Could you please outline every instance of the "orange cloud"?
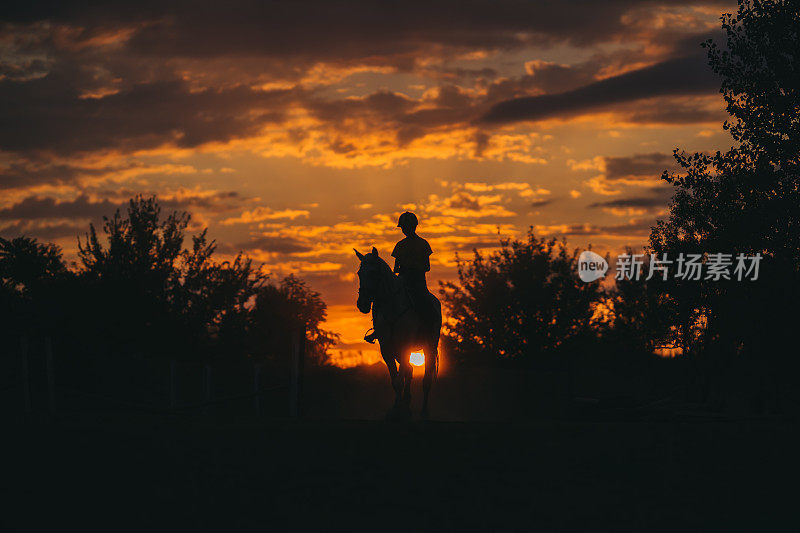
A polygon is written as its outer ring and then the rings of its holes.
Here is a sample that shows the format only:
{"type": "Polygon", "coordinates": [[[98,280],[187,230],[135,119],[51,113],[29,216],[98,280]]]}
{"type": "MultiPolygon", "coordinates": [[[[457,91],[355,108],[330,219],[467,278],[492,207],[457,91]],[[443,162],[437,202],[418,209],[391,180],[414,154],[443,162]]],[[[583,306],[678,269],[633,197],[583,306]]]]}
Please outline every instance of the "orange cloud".
{"type": "Polygon", "coordinates": [[[228,218],[221,221],[221,225],[245,224],[259,222],[267,220],[284,219],[289,219],[293,220],[299,217],[309,218],[310,212],[306,210],[300,210],[286,209],[277,211],[267,207],[258,207],[252,210],[242,212],[241,216],[228,218]]]}

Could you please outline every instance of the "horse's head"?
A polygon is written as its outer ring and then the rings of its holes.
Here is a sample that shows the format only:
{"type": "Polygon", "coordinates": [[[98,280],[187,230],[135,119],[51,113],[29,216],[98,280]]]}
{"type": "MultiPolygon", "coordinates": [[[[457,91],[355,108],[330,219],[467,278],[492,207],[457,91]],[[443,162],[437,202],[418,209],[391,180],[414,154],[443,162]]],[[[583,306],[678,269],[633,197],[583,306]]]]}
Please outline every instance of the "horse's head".
{"type": "Polygon", "coordinates": [[[373,247],[371,253],[363,254],[354,249],[355,252],[360,261],[360,266],[358,271],[359,283],[357,306],[362,313],[369,313],[380,285],[381,265],[382,261],[379,256],[377,249],[373,247]]]}

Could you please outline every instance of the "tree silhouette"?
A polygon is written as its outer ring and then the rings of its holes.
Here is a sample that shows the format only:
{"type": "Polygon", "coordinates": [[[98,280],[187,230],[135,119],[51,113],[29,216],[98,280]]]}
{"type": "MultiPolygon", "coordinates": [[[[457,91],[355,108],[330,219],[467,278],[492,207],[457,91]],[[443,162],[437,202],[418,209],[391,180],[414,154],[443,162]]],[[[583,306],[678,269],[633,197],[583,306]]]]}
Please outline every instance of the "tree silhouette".
{"type": "Polygon", "coordinates": [[[53,244],[43,244],[32,238],[22,236],[9,240],[0,238],[0,323],[0,331],[16,335],[34,329],[42,324],[57,321],[60,313],[59,299],[65,295],[63,291],[74,279],[74,274],[69,271],[63,259],[61,249],[53,244]]]}
{"type": "Polygon", "coordinates": [[[22,294],[34,289],[39,285],[51,279],[67,275],[67,267],[63,260],[61,250],[57,245],[40,243],[35,239],[28,237],[22,236],[9,240],[0,237],[0,283],[6,289],[22,294]]]}
{"type": "Polygon", "coordinates": [[[770,264],[762,267],[765,279],[759,284],[724,283],[682,284],[676,281],[668,290],[685,311],[680,325],[687,329],[700,313],[707,321],[705,333],[734,347],[747,340],[751,344],[761,342],[764,332],[744,338],[753,328],[753,316],[739,305],[745,300],[759,305],[758,314],[774,307],[762,298],[766,294],[787,294],[786,289],[796,285],[797,264],[800,257],[800,190],[798,186],[798,164],[800,153],[800,71],[796,62],[800,48],[798,37],[800,13],[795,2],[777,1],[754,2],[741,0],[737,15],[724,15],[722,26],[727,35],[726,47],[722,48],[712,41],[706,42],[711,68],[723,78],[721,90],[732,118],[723,125],[740,145],[725,152],[688,154],[675,152],[676,159],[685,172],[674,175],[665,172],[663,178],[676,187],[668,219],[658,222],[650,237],[651,248],[657,253],[705,253],[714,252],[763,254],[770,264]]]}
{"type": "Polygon", "coordinates": [[[105,354],[114,349],[197,359],[219,356],[247,355],[287,357],[294,332],[306,331],[306,352],[310,362],[325,363],[328,351],[337,341],[339,336],[322,328],[327,308],[319,293],[291,274],[277,284],[266,284],[267,276],[240,252],[232,261],[215,262],[216,243],[208,240],[207,229],[192,237],[191,248],[184,248],[185,233],[191,215],[176,211],[163,218],[156,197],[131,199],[124,215],[119,210],[104,222],[100,234],[92,224],[79,245],[80,270],[68,268],[57,245],[39,243],[33,238],[0,239],[0,300],[3,304],[3,328],[13,331],[24,325],[29,329],[48,329],[63,338],[69,337],[86,349],[105,354]]]}
{"type": "Polygon", "coordinates": [[[737,354],[783,365],[790,363],[783,350],[799,317],[795,305],[800,293],[800,182],[798,172],[800,151],[800,67],[797,62],[800,50],[800,9],[795,1],[773,0],[740,0],[737,14],[722,16],[722,27],[727,36],[724,47],[710,40],[705,45],[712,70],[722,77],[721,91],[731,117],[724,125],[738,146],[712,154],[675,152],[675,158],[683,170],[677,174],[664,173],[663,179],[676,187],[667,219],[659,221],[650,236],[650,246],[655,253],[668,253],[673,259],[680,253],[739,253],[764,256],[758,282],[725,281],[672,281],[663,287],[677,310],[675,324],[686,350],[704,350],[704,357],[731,361],[737,354]]]}
{"type": "Polygon", "coordinates": [[[158,351],[210,356],[214,353],[240,353],[247,344],[248,303],[265,280],[265,276],[240,254],[231,262],[217,263],[212,260],[216,244],[207,240],[207,229],[192,238],[192,249],[183,249],[185,231],[190,221],[190,215],[184,212],[173,212],[163,219],[156,197],[131,199],[125,217],[118,211],[110,218],[104,218],[105,245],[92,224],[83,242],[79,239],[79,255],[84,268],[82,274],[95,309],[114,307],[116,312],[98,319],[106,324],[107,337],[118,343],[124,339],[134,344],[149,343],[158,351]]]}
{"type": "MultiPolygon", "coordinates": [[[[639,279],[616,279],[614,288],[608,292],[606,304],[609,308],[608,315],[608,322],[602,324],[601,331],[606,340],[613,340],[617,343],[651,353],[657,347],[680,345],[683,331],[673,326],[679,321],[680,310],[675,299],[670,298],[664,289],[665,281],[657,275],[647,280],[651,259],[645,254],[642,260],[641,275],[639,279]]],[[[629,255],[636,253],[628,247],[625,252],[629,255]]]]}
{"type": "Polygon", "coordinates": [[[320,328],[326,317],[327,307],[319,293],[310,289],[306,283],[293,275],[288,275],[277,285],[269,283],[263,286],[257,292],[252,313],[254,353],[265,358],[287,358],[291,348],[291,338],[285,333],[305,331],[307,340],[306,353],[309,362],[319,364],[327,362],[327,352],[338,340],[338,335],[320,328]]]}
{"type": "Polygon", "coordinates": [[[512,240],[500,240],[500,250],[485,257],[476,250],[471,261],[458,261],[458,283],[443,283],[440,291],[448,319],[445,329],[445,336],[456,358],[463,361],[473,358],[510,359],[553,350],[572,339],[591,332],[591,321],[601,294],[599,283],[584,283],[577,276],[577,251],[568,252],[564,241],[538,239],[530,229],[526,241],[512,240]]]}

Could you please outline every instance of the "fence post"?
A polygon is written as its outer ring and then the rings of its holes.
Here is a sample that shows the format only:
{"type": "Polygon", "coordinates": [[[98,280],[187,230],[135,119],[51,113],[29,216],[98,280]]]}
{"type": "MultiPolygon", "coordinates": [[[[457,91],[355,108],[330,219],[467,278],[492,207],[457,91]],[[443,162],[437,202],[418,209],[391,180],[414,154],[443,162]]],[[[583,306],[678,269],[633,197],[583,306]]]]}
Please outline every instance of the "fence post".
{"type": "Polygon", "coordinates": [[[176,407],[176,399],[175,376],[175,360],[171,358],[169,365],[169,409],[173,411],[176,407]]]}
{"type": "Polygon", "coordinates": [[[46,336],[44,340],[45,346],[45,359],[48,394],[48,408],[50,414],[55,414],[55,395],[54,372],[54,366],[51,337],[46,336]]]}
{"type": "Polygon", "coordinates": [[[30,378],[29,369],[28,346],[27,338],[23,334],[20,338],[21,372],[22,370],[22,386],[25,414],[30,414],[32,410],[30,378]]]}
{"type": "Polygon", "coordinates": [[[254,394],[254,406],[255,414],[256,418],[260,418],[260,379],[261,365],[256,364],[254,367],[254,380],[253,384],[254,388],[253,390],[254,394]]]}
{"type": "Polygon", "coordinates": [[[204,401],[206,404],[205,409],[206,413],[210,411],[211,407],[210,403],[212,399],[212,370],[210,364],[206,364],[204,368],[204,401]]]}
{"type": "Polygon", "coordinates": [[[295,418],[302,416],[302,406],[303,372],[305,353],[305,328],[302,327],[294,331],[292,342],[291,366],[290,375],[290,416],[295,418]]]}

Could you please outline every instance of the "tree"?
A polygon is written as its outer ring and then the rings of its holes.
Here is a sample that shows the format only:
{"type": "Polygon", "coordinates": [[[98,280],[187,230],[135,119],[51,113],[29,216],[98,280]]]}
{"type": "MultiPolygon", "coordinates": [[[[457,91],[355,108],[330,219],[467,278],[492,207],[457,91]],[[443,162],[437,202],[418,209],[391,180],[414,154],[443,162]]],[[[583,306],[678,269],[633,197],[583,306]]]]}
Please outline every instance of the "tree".
{"type": "Polygon", "coordinates": [[[21,236],[10,240],[0,238],[0,327],[10,334],[17,335],[24,331],[50,325],[57,322],[61,311],[58,299],[65,284],[74,277],[63,260],[61,249],[53,244],[40,243],[34,238],[21,236]]]}
{"type": "MultiPolygon", "coordinates": [[[[608,306],[607,320],[600,329],[605,341],[612,340],[621,346],[652,354],[656,348],[680,344],[681,331],[674,327],[678,313],[675,300],[670,298],[664,290],[665,281],[658,274],[647,280],[650,269],[650,257],[643,254],[639,279],[616,279],[613,290],[609,291],[605,304],[608,306]]],[[[636,253],[628,247],[625,253],[632,256],[636,253]]]]}
{"type": "Polygon", "coordinates": [[[564,241],[538,239],[530,229],[525,241],[502,239],[500,250],[485,257],[476,250],[471,261],[458,260],[458,283],[443,283],[440,291],[448,318],[444,335],[456,351],[455,356],[463,361],[470,357],[483,357],[489,359],[515,359],[555,350],[566,342],[591,332],[591,321],[601,294],[599,283],[584,283],[577,276],[577,251],[569,252],[564,241]]]}
{"type": "Polygon", "coordinates": [[[171,301],[173,313],[180,316],[197,337],[202,339],[210,335],[229,352],[243,352],[247,350],[248,341],[246,333],[250,323],[250,313],[254,298],[266,281],[266,276],[252,264],[252,260],[239,253],[232,262],[215,263],[211,258],[216,249],[215,241],[208,242],[207,229],[194,238],[191,250],[183,250],[177,284],[172,289],[171,301]]]}
{"type": "Polygon", "coordinates": [[[118,211],[110,218],[104,218],[105,246],[92,224],[84,242],[79,240],[79,255],[84,268],[82,275],[86,283],[88,312],[103,310],[94,318],[104,325],[103,332],[109,342],[140,346],[147,343],[149,351],[210,357],[216,352],[233,353],[241,352],[247,344],[246,337],[248,303],[265,280],[265,276],[240,254],[232,262],[216,263],[212,259],[216,246],[214,242],[208,242],[206,229],[194,238],[191,250],[183,248],[184,234],[191,216],[184,212],[172,212],[163,221],[156,197],[131,199],[125,217],[118,211]]]}
{"type": "MultiPolygon", "coordinates": [[[[722,48],[711,40],[704,43],[709,51],[709,62],[714,72],[722,77],[721,91],[733,120],[725,122],[725,127],[740,145],[738,152],[749,152],[784,170],[790,165],[796,171],[800,146],[800,94],[798,55],[800,51],[800,4],[795,0],[740,0],[737,15],[725,14],[722,18],[722,27],[727,35],[726,47],[722,48]]],[[[780,182],[791,190],[796,192],[796,188],[787,182],[780,182]]]]}
{"type": "Polygon", "coordinates": [[[63,260],[61,249],[57,245],[39,243],[36,239],[23,236],[9,240],[0,237],[0,283],[11,290],[24,293],[51,279],[61,277],[67,274],[67,267],[63,260]]]}
{"type": "Polygon", "coordinates": [[[337,334],[321,329],[320,325],[325,321],[327,308],[319,293],[310,289],[305,282],[290,274],[278,284],[266,284],[258,290],[252,312],[253,334],[257,355],[268,358],[284,358],[290,355],[292,337],[289,334],[305,330],[306,334],[306,356],[311,363],[324,364],[327,360],[327,352],[338,340],[337,334]]]}
{"type": "MultiPolygon", "coordinates": [[[[282,359],[288,356],[292,332],[304,326],[308,340],[306,352],[311,363],[324,363],[338,336],[320,327],[326,316],[326,306],[320,295],[295,276],[288,276],[278,285],[266,285],[267,276],[241,252],[229,261],[215,261],[216,245],[205,230],[191,237],[191,246],[184,246],[185,233],[191,218],[186,212],[174,212],[163,217],[156,197],[131,199],[124,214],[119,210],[104,222],[100,233],[92,226],[79,243],[80,268],[67,267],[58,247],[21,236],[12,240],[0,239],[0,331],[13,347],[3,352],[16,358],[21,334],[41,350],[43,337],[50,336],[57,355],[59,382],[75,389],[134,396],[143,393],[135,378],[122,383],[105,379],[110,373],[150,372],[151,364],[130,367],[136,359],[158,357],[220,363],[220,377],[252,379],[251,357],[282,359]]],[[[271,373],[279,379],[289,370],[286,364],[271,373]]]]}
{"type": "Polygon", "coordinates": [[[664,173],[662,178],[676,188],[667,219],[659,221],[650,234],[650,250],[676,258],[680,253],[762,255],[759,281],[683,281],[672,278],[662,289],[676,311],[673,321],[684,349],[693,352],[702,365],[705,382],[710,383],[738,361],[748,361],[776,377],[790,375],[798,362],[787,354],[785,347],[794,342],[793,332],[800,317],[796,304],[800,294],[800,177],[797,172],[800,161],[800,37],[800,4],[795,0],[740,0],[737,13],[722,16],[722,27],[727,36],[724,47],[710,40],[704,43],[712,70],[722,77],[721,91],[731,118],[724,125],[737,145],[724,152],[688,154],[675,150],[675,158],[683,170],[676,174],[664,173]]]}
{"type": "Polygon", "coordinates": [[[764,323],[763,317],[774,314],[771,325],[786,324],[788,307],[778,302],[790,303],[797,295],[797,266],[800,257],[800,182],[797,175],[800,158],[800,73],[798,66],[800,11],[797,1],[773,0],[740,0],[737,14],[722,16],[722,26],[728,37],[724,48],[710,40],[706,44],[711,69],[722,77],[721,90],[731,117],[724,125],[738,145],[725,152],[688,154],[675,150],[675,158],[684,171],[678,174],[666,173],[661,177],[676,188],[667,219],[659,221],[649,237],[652,251],[676,257],[680,253],[739,253],[765,256],[761,282],[748,284],[729,282],[673,282],[666,289],[680,311],[677,327],[687,332],[701,318],[704,325],[701,336],[683,335],[686,343],[711,341],[724,345],[727,351],[739,351],[773,339],[775,333],[755,326],[764,323]]]}

